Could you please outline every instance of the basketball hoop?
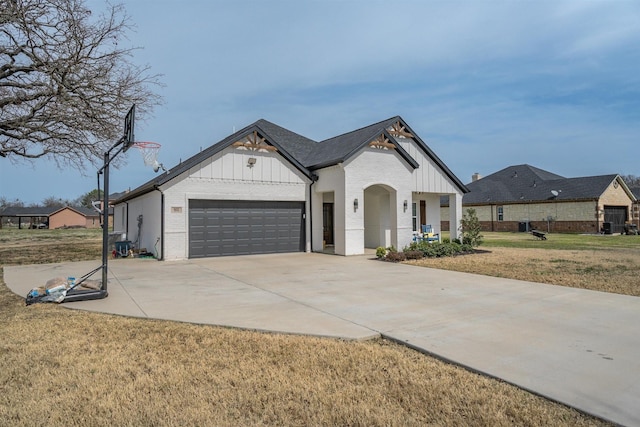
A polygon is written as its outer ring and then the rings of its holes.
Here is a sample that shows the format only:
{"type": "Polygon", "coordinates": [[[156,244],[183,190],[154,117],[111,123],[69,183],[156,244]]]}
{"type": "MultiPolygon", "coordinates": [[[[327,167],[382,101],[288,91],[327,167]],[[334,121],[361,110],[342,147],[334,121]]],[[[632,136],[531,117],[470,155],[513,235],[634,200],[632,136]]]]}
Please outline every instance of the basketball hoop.
{"type": "Polygon", "coordinates": [[[159,168],[166,172],[166,170],[162,164],[158,162],[157,157],[159,151],[161,147],[161,144],[154,142],[134,142],[131,146],[139,150],[142,154],[145,165],[153,167],[154,172],[158,172],[159,168]]]}

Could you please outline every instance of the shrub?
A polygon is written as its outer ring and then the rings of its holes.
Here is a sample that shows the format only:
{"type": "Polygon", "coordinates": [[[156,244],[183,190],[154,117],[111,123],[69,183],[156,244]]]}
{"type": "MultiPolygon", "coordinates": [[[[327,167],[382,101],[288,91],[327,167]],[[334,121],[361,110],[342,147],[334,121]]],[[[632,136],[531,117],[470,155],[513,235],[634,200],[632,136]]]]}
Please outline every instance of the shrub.
{"type": "Polygon", "coordinates": [[[376,257],[379,259],[381,259],[385,257],[387,253],[387,250],[383,247],[379,246],[376,250],[376,257]]]}
{"type": "Polygon", "coordinates": [[[474,247],[481,245],[483,237],[480,233],[481,231],[481,226],[476,214],[476,210],[472,208],[468,208],[462,218],[461,221],[460,231],[462,232],[462,243],[470,245],[474,247]]]}
{"type": "Polygon", "coordinates": [[[431,258],[440,257],[451,256],[463,253],[469,253],[474,251],[473,246],[466,244],[461,244],[457,239],[452,242],[445,242],[441,243],[437,242],[432,243],[424,242],[414,242],[407,246],[403,251],[407,259],[419,259],[423,257],[431,258]],[[418,256],[419,252],[422,256],[418,256]]]}
{"type": "Polygon", "coordinates": [[[406,256],[404,252],[390,251],[389,251],[386,256],[386,260],[393,262],[399,262],[404,261],[406,260],[406,256]]]}
{"type": "Polygon", "coordinates": [[[422,259],[424,256],[423,252],[419,250],[405,250],[403,252],[407,260],[413,260],[422,259]]]}

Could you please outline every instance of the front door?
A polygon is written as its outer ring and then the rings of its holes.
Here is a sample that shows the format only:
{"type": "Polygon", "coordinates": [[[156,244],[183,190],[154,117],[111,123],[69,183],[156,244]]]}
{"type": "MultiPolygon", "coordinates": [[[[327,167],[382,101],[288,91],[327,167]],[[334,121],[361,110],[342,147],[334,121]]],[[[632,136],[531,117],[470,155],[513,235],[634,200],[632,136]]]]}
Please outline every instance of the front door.
{"type": "Polygon", "coordinates": [[[323,240],[326,245],[334,245],[334,217],[333,213],[334,209],[334,203],[323,203],[323,240]]]}

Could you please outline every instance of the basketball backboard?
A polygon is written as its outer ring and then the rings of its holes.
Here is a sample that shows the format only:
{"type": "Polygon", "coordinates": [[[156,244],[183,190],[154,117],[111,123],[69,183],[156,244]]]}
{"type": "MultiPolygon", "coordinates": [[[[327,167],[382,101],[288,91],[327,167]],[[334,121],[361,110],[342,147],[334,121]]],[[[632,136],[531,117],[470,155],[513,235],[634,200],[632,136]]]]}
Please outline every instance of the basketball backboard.
{"type": "Polygon", "coordinates": [[[134,103],[125,117],[124,123],[123,146],[123,151],[126,152],[130,147],[135,140],[134,134],[135,120],[135,105],[134,103]]]}

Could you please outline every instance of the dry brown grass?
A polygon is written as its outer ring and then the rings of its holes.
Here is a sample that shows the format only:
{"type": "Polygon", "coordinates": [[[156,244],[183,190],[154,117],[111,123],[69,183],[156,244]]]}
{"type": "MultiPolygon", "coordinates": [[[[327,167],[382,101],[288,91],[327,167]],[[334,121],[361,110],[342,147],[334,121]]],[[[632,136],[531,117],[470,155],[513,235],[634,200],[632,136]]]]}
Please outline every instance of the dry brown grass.
{"type": "Polygon", "coordinates": [[[469,372],[384,340],[360,342],[269,334],[171,322],[135,319],[69,310],[53,305],[24,306],[23,299],[10,293],[3,284],[0,293],[0,359],[0,419],[3,425],[137,425],[538,425],[604,425],[599,421],[501,382],[469,372]]]}
{"type": "MultiPolygon", "coordinates": [[[[521,426],[555,425],[578,426],[607,425],[602,422],[499,381],[473,373],[387,341],[350,342],[328,339],[270,334],[172,322],[128,318],[66,309],[62,306],[38,304],[25,308],[24,298],[12,294],[3,283],[0,270],[0,425],[17,426],[46,425],[55,426],[248,425],[440,425],[521,426]]],[[[0,232],[0,264],[67,261],[77,258],[68,246],[87,247],[79,253],[99,258],[100,240],[89,235],[72,237],[48,245],[44,234],[37,235],[44,245],[38,245],[30,235],[6,238],[0,232]]]]}
{"type": "Polygon", "coordinates": [[[407,263],[429,267],[537,282],[636,296],[640,296],[640,249],[621,249],[573,250],[491,247],[486,252],[470,255],[412,261],[407,261],[407,263]]]}
{"type": "Polygon", "coordinates": [[[78,261],[100,259],[102,251],[102,230],[92,229],[44,230],[27,230],[5,229],[0,231],[0,265],[17,265],[51,263],[63,261],[78,261]]]}

